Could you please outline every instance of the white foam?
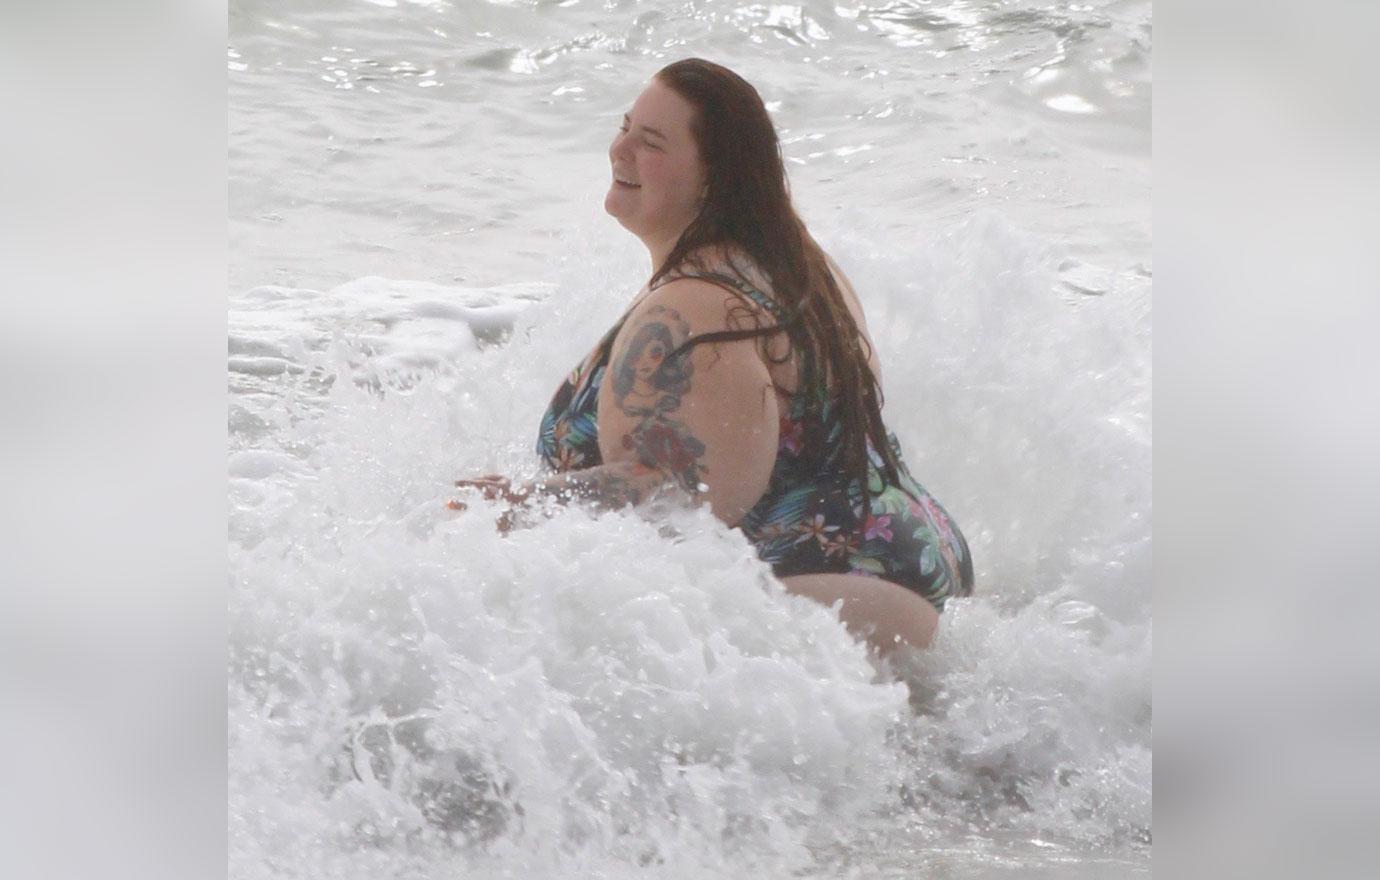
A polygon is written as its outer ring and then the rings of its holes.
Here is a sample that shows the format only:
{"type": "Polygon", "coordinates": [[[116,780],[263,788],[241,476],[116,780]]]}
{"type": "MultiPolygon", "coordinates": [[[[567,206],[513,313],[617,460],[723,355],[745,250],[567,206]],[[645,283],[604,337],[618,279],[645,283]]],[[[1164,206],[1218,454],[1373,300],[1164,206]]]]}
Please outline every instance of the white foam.
{"type": "Polygon", "coordinates": [[[301,877],[362,870],[427,874],[463,864],[477,876],[566,876],[586,869],[612,876],[682,867],[676,876],[739,876],[754,863],[779,874],[807,864],[833,840],[856,854],[907,811],[939,843],[972,832],[1039,835],[1073,845],[1119,846],[1144,836],[1149,822],[1148,338],[1142,297],[1065,298],[1058,293],[1062,254],[992,215],[928,236],[900,242],[861,220],[818,232],[862,294],[885,369],[888,417],[918,477],[947,505],[974,545],[979,597],[952,603],[935,648],[910,668],[920,714],[908,721],[906,688],[875,682],[872,668],[829,610],[781,594],[742,538],[695,511],[673,515],[674,539],[632,513],[594,517],[578,509],[502,539],[483,507],[457,516],[441,509],[451,479],[483,473],[532,474],[535,429],[553,387],[627,305],[645,258],[632,248],[566,240],[563,276],[534,309],[535,290],[458,292],[369,278],[326,293],[260,289],[243,301],[273,304],[273,321],[254,307],[232,316],[232,333],[280,346],[300,366],[237,398],[232,512],[232,846],[236,876],[263,876],[270,864],[301,877]],[[489,789],[465,802],[476,843],[452,852],[435,831],[437,779],[462,779],[455,756],[489,789]],[[369,782],[368,746],[389,729],[404,739],[415,716],[433,732],[427,754],[398,749],[394,769],[369,782]],[[464,309],[518,308],[507,344],[473,347],[464,309]],[[397,358],[424,352],[428,369],[396,372],[397,358]]]}

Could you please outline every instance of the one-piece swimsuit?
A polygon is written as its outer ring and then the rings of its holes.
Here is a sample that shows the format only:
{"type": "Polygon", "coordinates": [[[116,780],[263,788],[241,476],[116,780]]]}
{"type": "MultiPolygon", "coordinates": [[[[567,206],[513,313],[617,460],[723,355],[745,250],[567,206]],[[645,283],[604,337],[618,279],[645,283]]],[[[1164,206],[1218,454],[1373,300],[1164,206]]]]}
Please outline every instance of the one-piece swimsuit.
{"type": "MultiPolygon", "coordinates": [[[[737,525],[778,577],[817,573],[848,573],[882,578],[915,591],[941,611],[948,598],[972,593],[974,574],[967,542],[947,512],[907,471],[895,434],[886,433],[898,464],[899,485],[888,482],[880,455],[868,442],[870,513],[863,517],[862,485],[844,471],[842,464],[842,423],[833,398],[821,384],[813,390],[795,391],[780,413],[778,450],[767,490],[737,525]],[[822,448],[806,448],[806,436],[825,438],[822,448]],[[806,431],[811,418],[820,420],[815,432],[806,431]]],[[[589,468],[603,464],[598,445],[597,402],[614,340],[628,316],[624,316],[558,388],[541,422],[536,451],[549,469],[559,472],[589,468]]],[[[703,278],[748,298],[781,322],[782,310],[772,298],[731,275],[682,273],[679,277],[703,278]]]]}

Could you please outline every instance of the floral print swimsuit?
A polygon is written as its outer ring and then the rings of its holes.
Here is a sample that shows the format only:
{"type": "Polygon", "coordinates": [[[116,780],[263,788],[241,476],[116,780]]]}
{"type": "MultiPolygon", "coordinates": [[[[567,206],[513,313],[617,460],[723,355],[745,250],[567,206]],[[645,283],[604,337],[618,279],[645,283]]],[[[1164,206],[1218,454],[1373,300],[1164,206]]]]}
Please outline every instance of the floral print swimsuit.
{"type": "MultiPolygon", "coordinates": [[[[914,590],[941,611],[947,598],[972,594],[973,568],[966,541],[945,510],[906,470],[895,434],[887,434],[899,464],[900,485],[888,485],[878,455],[869,443],[871,515],[862,518],[862,486],[842,472],[839,438],[843,429],[826,394],[815,417],[824,422],[818,436],[828,438],[822,451],[804,448],[809,406],[808,391],[795,392],[781,413],[779,446],[768,489],[738,525],[778,577],[817,573],[849,573],[881,578],[914,590]]],[[[602,465],[598,444],[597,401],[613,342],[627,316],[611,329],[591,355],[574,370],[556,392],[541,424],[536,450],[549,468],[560,472],[602,465]]],[[[726,275],[684,275],[727,284],[781,320],[780,307],[764,293],[726,275]]]]}

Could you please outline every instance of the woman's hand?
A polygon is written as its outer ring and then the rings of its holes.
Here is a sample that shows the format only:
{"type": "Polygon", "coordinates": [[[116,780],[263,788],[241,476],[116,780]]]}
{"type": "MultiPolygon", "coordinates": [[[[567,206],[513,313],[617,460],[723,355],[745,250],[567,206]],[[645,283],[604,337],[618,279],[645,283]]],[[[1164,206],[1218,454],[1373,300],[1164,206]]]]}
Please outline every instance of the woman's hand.
{"type": "MultiPolygon", "coordinates": [[[[507,477],[500,475],[487,475],[476,478],[457,480],[455,484],[456,488],[478,490],[486,500],[502,500],[510,506],[500,514],[497,523],[498,530],[505,535],[515,526],[516,512],[514,508],[523,504],[529,499],[532,493],[531,489],[525,485],[513,486],[507,477]]],[[[468,509],[468,505],[462,501],[453,499],[447,502],[447,507],[452,510],[463,511],[468,509]]]]}
{"type": "MultiPolygon", "coordinates": [[[[486,500],[497,500],[501,499],[510,503],[521,503],[531,496],[531,489],[524,485],[513,487],[509,479],[501,475],[487,475],[476,478],[459,480],[455,482],[456,487],[479,490],[486,500]]],[[[452,502],[452,504],[462,504],[458,509],[464,509],[463,502],[452,502]]]]}

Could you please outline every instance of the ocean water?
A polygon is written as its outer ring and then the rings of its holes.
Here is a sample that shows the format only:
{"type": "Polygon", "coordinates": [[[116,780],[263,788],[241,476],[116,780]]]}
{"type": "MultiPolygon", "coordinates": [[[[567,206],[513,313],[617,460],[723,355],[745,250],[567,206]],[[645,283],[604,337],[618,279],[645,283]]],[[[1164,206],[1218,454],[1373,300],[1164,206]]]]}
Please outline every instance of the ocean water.
{"type": "Polygon", "coordinates": [[[645,877],[1119,878],[1149,875],[1151,810],[1150,173],[1151,10],[1148,2],[673,3],[371,0],[231,2],[229,51],[230,865],[234,878],[645,877]],[[739,534],[695,510],[602,514],[571,507],[530,529],[499,537],[484,509],[459,516],[442,510],[453,479],[486,472],[533,475],[535,429],[553,388],[621,312],[649,272],[645,249],[602,212],[609,138],[647,76],[690,54],[729,64],[758,86],[779,125],[799,211],[858,288],[883,363],[887,418],[916,474],[965,528],[976,560],[978,595],[951,603],[931,651],[879,672],[828,609],[785,595],[739,534]]]}

